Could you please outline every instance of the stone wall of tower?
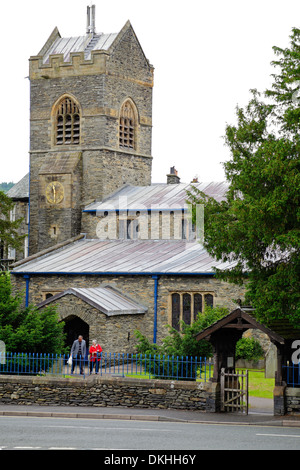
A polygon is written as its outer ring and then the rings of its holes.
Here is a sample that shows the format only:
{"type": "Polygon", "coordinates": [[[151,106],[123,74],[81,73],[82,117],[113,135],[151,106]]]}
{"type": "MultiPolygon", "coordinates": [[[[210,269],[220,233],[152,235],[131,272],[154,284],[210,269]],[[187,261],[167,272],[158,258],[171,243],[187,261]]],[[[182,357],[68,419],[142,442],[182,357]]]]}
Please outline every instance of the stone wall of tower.
{"type": "Polygon", "coordinates": [[[126,23],[108,51],[92,51],[90,60],[85,59],[84,53],[71,53],[69,62],[64,62],[62,54],[50,56],[49,63],[43,63],[42,56],[30,57],[30,81],[31,85],[30,106],[30,236],[29,240],[30,254],[34,253],[85,231],[81,223],[81,213],[84,206],[92,201],[102,199],[125,184],[140,185],[149,185],[151,180],[152,157],[151,152],[153,68],[146,59],[130,23],[126,23]],[[81,114],[79,145],[55,145],[55,104],[64,95],[72,97],[78,104],[81,114]],[[132,150],[119,147],[119,120],[121,106],[128,97],[135,104],[138,115],[136,130],[136,148],[132,150]],[[45,186],[52,179],[65,184],[65,200],[59,205],[49,205],[45,197],[45,186]],[[65,163],[75,152],[78,156],[76,164],[65,163]],[[57,171],[51,168],[51,162],[60,158],[64,162],[57,164],[57,171]]]}

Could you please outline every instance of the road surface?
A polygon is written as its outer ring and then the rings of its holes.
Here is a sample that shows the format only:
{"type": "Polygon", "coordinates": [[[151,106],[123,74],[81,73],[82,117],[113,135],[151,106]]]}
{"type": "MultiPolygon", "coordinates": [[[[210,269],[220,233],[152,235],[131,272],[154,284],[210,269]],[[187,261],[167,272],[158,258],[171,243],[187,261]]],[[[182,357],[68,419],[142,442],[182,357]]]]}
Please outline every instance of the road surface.
{"type": "Polygon", "coordinates": [[[107,451],[124,450],[190,451],[195,450],[300,450],[300,429],[287,428],[272,426],[213,424],[170,422],[134,421],[102,419],[90,419],[41,417],[10,417],[0,416],[0,450],[56,450],[60,449],[81,450],[103,450],[107,451]]]}

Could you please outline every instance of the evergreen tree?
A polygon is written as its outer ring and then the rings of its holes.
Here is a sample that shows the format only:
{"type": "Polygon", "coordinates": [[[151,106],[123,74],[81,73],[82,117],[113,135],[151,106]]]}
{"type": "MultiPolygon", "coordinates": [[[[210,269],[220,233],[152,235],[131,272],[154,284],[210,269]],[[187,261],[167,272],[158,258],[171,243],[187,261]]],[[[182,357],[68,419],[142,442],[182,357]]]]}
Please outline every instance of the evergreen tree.
{"type": "Polygon", "coordinates": [[[188,194],[189,202],[205,204],[204,245],[209,253],[219,260],[229,260],[235,262],[235,267],[222,272],[217,270],[217,277],[237,283],[244,283],[246,288],[246,301],[250,302],[255,309],[257,319],[267,325],[271,324],[273,320],[288,319],[292,327],[299,327],[300,313],[300,173],[300,92],[300,30],[294,28],[290,37],[292,41],[288,49],[273,48],[278,58],[272,64],[279,69],[279,73],[273,75],[273,84],[271,89],[262,94],[255,90],[251,91],[252,97],[245,109],[236,107],[237,125],[227,125],[226,129],[225,142],[231,153],[231,159],[224,164],[225,172],[229,187],[225,200],[218,202],[193,188],[188,194]]]}

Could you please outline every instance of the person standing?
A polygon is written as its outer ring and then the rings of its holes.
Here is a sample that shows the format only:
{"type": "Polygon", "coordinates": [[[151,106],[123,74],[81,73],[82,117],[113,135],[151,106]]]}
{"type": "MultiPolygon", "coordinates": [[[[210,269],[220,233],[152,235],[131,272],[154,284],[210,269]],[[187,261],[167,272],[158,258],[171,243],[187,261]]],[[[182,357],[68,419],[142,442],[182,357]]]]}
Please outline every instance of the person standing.
{"type": "Polygon", "coordinates": [[[80,374],[83,374],[84,368],[84,363],[86,352],[86,342],[83,338],[82,335],[79,335],[78,339],[74,341],[72,346],[70,355],[72,356],[72,367],[71,374],[73,374],[74,370],[74,369],[77,365],[79,362],[80,370],[80,374]]]}
{"type": "Polygon", "coordinates": [[[90,375],[92,372],[95,364],[95,373],[98,374],[99,367],[101,358],[101,354],[102,350],[101,346],[95,341],[97,340],[93,340],[92,343],[92,344],[89,350],[90,358],[90,375]]]}

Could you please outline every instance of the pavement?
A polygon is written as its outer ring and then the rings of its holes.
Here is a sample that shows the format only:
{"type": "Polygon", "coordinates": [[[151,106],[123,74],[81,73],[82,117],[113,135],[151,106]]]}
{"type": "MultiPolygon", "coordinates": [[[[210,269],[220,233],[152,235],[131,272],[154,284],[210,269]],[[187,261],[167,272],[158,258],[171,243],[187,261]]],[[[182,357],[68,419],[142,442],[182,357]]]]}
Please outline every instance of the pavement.
{"type": "Polygon", "coordinates": [[[16,416],[39,417],[100,419],[106,419],[156,421],[183,422],[193,423],[247,425],[276,426],[300,427],[300,415],[292,416],[294,415],[276,416],[273,415],[273,400],[249,397],[249,411],[248,415],[237,413],[209,413],[202,411],[194,411],[167,409],[150,409],[134,408],[112,407],[57,406],[27,405],[0,405],[0,416],[16,416]]]}

